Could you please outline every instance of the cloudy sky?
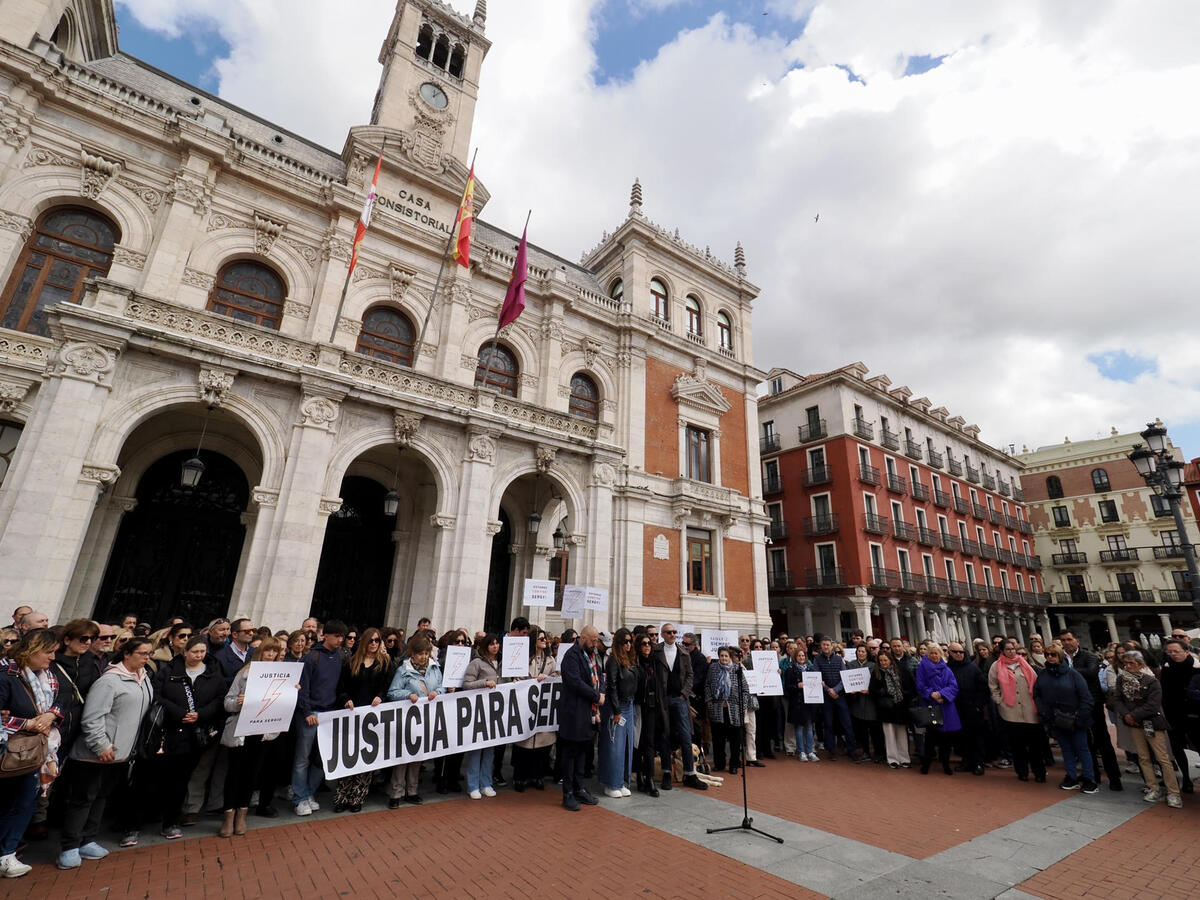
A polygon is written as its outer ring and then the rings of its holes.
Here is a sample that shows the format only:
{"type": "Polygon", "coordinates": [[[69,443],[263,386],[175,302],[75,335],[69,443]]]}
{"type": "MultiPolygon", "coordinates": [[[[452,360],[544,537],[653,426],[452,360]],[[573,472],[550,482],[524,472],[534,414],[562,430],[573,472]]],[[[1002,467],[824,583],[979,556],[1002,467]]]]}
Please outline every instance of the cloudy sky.
{"type": "MultiPolygon", "coordinates": [[[[1138,430],[1157,414],[1189,455],[1200,454],[1200,334],[1193,305],[1200,287],[1200,9],[1194,0],[890,0],[491,0],[486,30],[493,46],[485,62],[474,134],[480,176],[493,195],[483,218],[518,231],[527,207],[534,210],[531,240],[574,259],[625,217],[631,180],[641,177],[647,216],[728,260],[738,239],[745,245],[750,276],[762,289],[754,315],[757,365],[818,372],[856,360],[980,425],[985,441],[1018,448],[1138,430]]],[[[121,48],[338,151],[350,126],[367,121],[379,74],[377,54],[395,5],[390,0],[117,0],[121,48]]],[[[451,0],[469,15],[475,0],[451,0]]]]}

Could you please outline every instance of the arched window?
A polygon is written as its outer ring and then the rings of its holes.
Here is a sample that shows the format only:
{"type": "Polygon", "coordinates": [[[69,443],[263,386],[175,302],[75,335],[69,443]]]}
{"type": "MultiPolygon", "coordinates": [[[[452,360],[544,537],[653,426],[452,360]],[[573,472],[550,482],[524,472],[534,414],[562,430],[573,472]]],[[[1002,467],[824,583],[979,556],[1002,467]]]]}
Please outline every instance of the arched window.
{"type": "Polygon", "coordinates": [[[1046,484],[1047,494],[1050,499],[1062,498],[1064,494],[1061,482],[1058,476],[1050,476],[1046,478],[1046,484]]]}
{"type": "Polygon", "coordinates": [[[285,292],[283,282],[276,273],[264,265],[252,260],[239,260],[226,265],[218,275],[209,299],[208,309],[239,321],[248,322],[270,328],[279,329],[285,292]]]}
{"type": "Polygon", "coordinates": [[[623,300],[623,281],[619,278],[612,283],[609,289],[609,297],[614,300],[620,302],[623,300]]]}
{"type": "Polygon", "coordinates": [[[667,289],[665,285],[660,279],[655,278],[650,280],[650,290],[652,297],[652,315],[664,321],[669,321],[669,306],[667,289]]]}
{"type": "Polygon", "coordinates": [[[1095,492],[1106,492],[1110,490],[1110,483],[1108,475],[1104,468],[1097,468],[1092,471],[1091,476],[1095,492]]]}
{"type": "Polygon", "coordinates": [[[733,350],[733,330],[731,321],[729,315],[723,311],[717,313],[717,321],[719,344],[722,349],[727,350],[733,350]]]}
{"type": "Polygon", "coordinates": [[[461,44],[455,44],[451,54],[447,71],[452,76],[458,78],[462,77],[465,58],[465,50],[461,44]]]}
{"type": "Polygon", "coordinates": [[[415,337],[412,325],[404,314],[392,308],[381,306],[369,310],[364,317],[356,348],[357,352],[402,365],[412,367],[415,337]]]}
{"type": "Polygon", "coordinates": [[[571,379],[570,387],[569,414],[598,422],[599,414],[599,392],[595,383],[587,374],[577,373],[571,379]]]}
{"type": "Polygon", "coordinates": [[[439,68],[445,69],[449,55],[450,47],[448,38],[444,34],[439,36],[435,44],[432,59],[432,63],[439,68]]]}
{"type": "Polygon", "coordinates": [[[0,301],[0,327],[47,335],[46,308],[61,302],[79,303],[85,279],[104,276],[109,272],[114,246],[120,235],[114,223],[90,209],[70,207],[53,210],[44,217],[26,244],[0,301]]]}
{"type": "Polygon", "coordinates": [[[481,386],[495,390],[503,395],[516,397],[519,369],[517,361],[513,353],[503,345],[498,343],[493,346],[490,342],[482,347],[479,354],[474,386],[481,386]]]}
{"type": "Polygon", "coordinates": [[[418,57],[428,60],[431,56],[434,36],[432,27],[426,23],[419,31],[415,52],[418,57]]]}
{"type": "Polygon", "coordinates": [[[699,336],[703,334],[702,321],[702,313],[699,301],[694,295],[688,295],[685,300],[685,304],[687,317],[687,330],[689,334],[699,336]]]}

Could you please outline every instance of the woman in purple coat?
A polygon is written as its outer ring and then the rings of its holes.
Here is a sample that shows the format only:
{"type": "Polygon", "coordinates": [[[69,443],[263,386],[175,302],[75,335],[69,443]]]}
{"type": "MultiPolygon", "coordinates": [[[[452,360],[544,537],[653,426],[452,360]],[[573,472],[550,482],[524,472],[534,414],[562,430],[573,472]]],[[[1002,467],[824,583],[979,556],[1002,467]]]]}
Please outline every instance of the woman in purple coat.
{"type": "Polygon", "coordinates": [[[943,659],[941,649],[935,642],[928,645],[927,654],[917,666],[916,683],[919,701],[927,706],[937,706],[942,714],[943,724],[927,729],[924,747],[925,751],[920,768],[921,774],[928,774],[936,747],[945,774],[954,775],[950,762],[950,756],[954,733],[961,730],[961,723],[954,701],[959,690],[956,678],[943,659]]]}

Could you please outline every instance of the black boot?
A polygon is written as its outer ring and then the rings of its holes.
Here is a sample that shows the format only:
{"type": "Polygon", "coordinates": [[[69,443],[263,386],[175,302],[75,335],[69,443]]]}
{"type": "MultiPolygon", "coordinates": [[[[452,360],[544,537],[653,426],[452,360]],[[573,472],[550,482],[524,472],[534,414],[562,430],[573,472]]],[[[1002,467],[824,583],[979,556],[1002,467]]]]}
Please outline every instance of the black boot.
{"type": "Polygon", "coordinates": [[[658,798],[660,795],[659,789],[656,785],[652,774],[647,776],[646,777],[646,792],[650,798],[658,798]]]}

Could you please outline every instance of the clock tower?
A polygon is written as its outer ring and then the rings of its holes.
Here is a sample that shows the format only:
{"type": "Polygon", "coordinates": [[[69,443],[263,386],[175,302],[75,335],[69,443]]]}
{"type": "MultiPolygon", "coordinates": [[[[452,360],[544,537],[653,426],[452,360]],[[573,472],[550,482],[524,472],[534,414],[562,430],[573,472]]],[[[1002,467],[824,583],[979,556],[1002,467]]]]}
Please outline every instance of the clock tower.
{"type": "Polygon", "coordinates": [[[379,55],[383,70],[371,117],[371,124],[398,131],[411,159],[433,170],[443,170],[445,157],[465,163],[470,149],[470,140],[481,65],[491,43],[485,38],[486,0],[478,0],[472,18],[465,17],[440,0],[399,0],[389,32],[379,55]]]}

